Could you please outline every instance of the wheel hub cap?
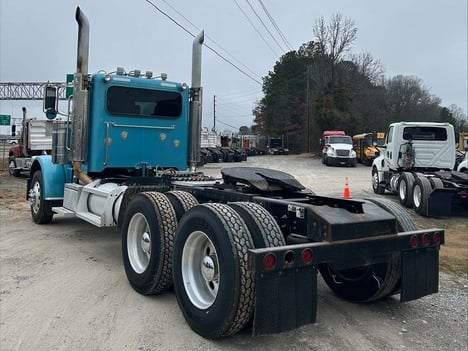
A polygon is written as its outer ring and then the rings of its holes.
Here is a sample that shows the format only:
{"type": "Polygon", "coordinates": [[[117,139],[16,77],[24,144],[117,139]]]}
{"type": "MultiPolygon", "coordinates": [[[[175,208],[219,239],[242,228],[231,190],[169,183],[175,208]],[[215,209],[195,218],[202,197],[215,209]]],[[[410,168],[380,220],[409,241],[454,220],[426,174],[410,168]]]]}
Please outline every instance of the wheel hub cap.
{"type": "Polygon", "coordinates": [[[201,268],[202,274],[205,279],[210,282],[213,281],[217,274],[217,268],[215,265],[215,257],[209,256],[205,256],[202,261],[201,268]]]}
{"type": "Polygon", "coordinates": [[[35,183],[31,189],[30,190],[28,196],[29,194],[29,201],[30,205],[35,213],[37,213],[39,209],[40,203],[40,187],[39,183],[35,183]]]}
{"type": "Polygon", "coordinates": [[[151,253],[151,240],[150,235],[146,232],[144,232],[141,239],[141,247],[144,253],[149,254],[151,253]]]}

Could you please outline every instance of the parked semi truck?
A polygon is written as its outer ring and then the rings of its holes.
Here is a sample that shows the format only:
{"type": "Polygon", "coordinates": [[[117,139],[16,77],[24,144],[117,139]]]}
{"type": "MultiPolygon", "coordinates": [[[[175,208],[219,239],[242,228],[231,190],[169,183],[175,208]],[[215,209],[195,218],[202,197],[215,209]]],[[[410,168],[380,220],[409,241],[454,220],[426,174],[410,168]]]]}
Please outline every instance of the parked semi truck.
{"type": "Polygon", "coordinates": [[[27,111],[24,106],[22,109],[23,114],[21,135],[18,139],[18,143],[15,142],[9,151],[8,166],[10,175],[16,176],[20,176],[21,173],[29,173],[33,158],[39,155],[49,154],[50,156],[52,145],[52,121],[47,120],[29,119],[27,117],[27,111]]]}
{"type": "MultiPolygon", "coordinates": [[[[438,251],[444,240],[444,231],[440,229],[418,230],[407,214],[395,203],[382,199],[362,200],[322,197],[305,188],[292,176],[282,172],[260,168],[236,167],[221,170],[222,181],[212,180],[196,171],[199,154],[201,103],[201,53],[203,33],[195,37],[193,44],[192,83],[189,89],[186,84],[151,78],[151,73],[141,75],[138,71],[88,74],[89,25],[86,16],[77,7],[78,37],[78,53],[71,108],[64,120],[54,119],[53,156],[38,156],[33,163],[27,188],[33,221],[39,224],[50,223],[55,215],[66,215],[79,218],[100,227],[114,227],[121,232],[123,263],[128,281],[137,292],[145,295],[160,294],[172,286],[185,319],[195,332],[206,338],[220,338],[236,333],[251,324],[253,335],[277,333],[315,322],[317,307],[317,276],[320,272],[328,286],[343,298],[358,302],[373,301],[398,293],[403,303],[438,291],[438,251]]],[[[56,101],[50,89],[44,109],[51,118],[57,113],[56,101]]]]}
{"type": "Polygon", "coordinates": [[[456,147],[454,130],[452,125],[448,123],[418,122],[399,122],[390,124],[386,137],[386,142],[379,156],[373,161],[372,172],[372,181],[374,193],[382,194],[387,190],[397,194],[401,203],[405,206],[414,208],[417,213],[426,216],[443,216],[450,215],[454,204],[468,205],[468,177],[466,173],[454,171],[456,147]]]}

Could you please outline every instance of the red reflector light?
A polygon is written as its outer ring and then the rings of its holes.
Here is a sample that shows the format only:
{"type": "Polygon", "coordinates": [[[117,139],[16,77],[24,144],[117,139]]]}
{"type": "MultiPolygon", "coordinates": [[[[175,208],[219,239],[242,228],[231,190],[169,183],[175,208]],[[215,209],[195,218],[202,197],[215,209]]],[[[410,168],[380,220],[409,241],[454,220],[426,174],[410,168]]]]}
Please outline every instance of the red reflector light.
{"type": "Polygon", "coordinates": [[[429,234],[425,233],[424,235],[423,233],[422,240],[422,245],[425,246],[429,245],[430,241],[430,239],[429,234]]]}
{"type": "Polygon", "coordinates": [[[270,270],[274,268],[276,264],[276,256],[272,253],[268,253],[270,254],[265,255],[263,260],[263,264],[265,269],[270,270]]]}
{"type": "Polygon", "coordinates": [[[302,260],[304,264],[310,264],[312,262],[313,254],[312,250],[309,248],[307,248],[303,250],[301,254],[302,260]]]}
{"type": "Polygon", "coordinates": [[[433,239],[434,245],[439,245],[440,243],[440,234],[439,232],[435,232],[433,235],[433,239]]]}
{"type": "Polygon", "coordinates": [[[412,248],[416,248],[418,245],[418,237],[416,235],[412,235],[414,236],[411,236],[410,240],[410,244],[412,248]]]}

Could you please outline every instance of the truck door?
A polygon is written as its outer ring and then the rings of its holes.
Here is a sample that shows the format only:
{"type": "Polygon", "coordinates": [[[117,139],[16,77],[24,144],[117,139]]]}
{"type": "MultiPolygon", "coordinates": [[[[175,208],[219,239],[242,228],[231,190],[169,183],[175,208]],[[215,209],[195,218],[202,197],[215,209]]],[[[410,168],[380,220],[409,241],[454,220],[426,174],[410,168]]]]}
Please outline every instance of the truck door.
{"type": "Polygon", "coordinates": [[[396,159],[394,161],[393,157],[395,154],[395,149],[394,151],[395,144],[394,137],[393,139],[394,126],[390,126],[387,132],[385,146],[386,144],[385,153],[385,166],[391,169],[395,169],[397,161],[398,155],[396,155],[396,159]]]}

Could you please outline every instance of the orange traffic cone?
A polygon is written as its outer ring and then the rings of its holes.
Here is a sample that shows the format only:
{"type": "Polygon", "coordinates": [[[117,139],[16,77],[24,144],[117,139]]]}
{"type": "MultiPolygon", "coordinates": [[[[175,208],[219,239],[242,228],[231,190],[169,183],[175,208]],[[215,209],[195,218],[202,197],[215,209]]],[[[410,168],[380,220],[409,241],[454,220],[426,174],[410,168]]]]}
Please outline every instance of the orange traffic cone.
{"type": "Polygon", "coordinates": [[[348,181],[348,177],[345,178],[345,183],[343,195],[342,197],[345,199],[350,199],[351,197],[349,187],[348,181]]]}

